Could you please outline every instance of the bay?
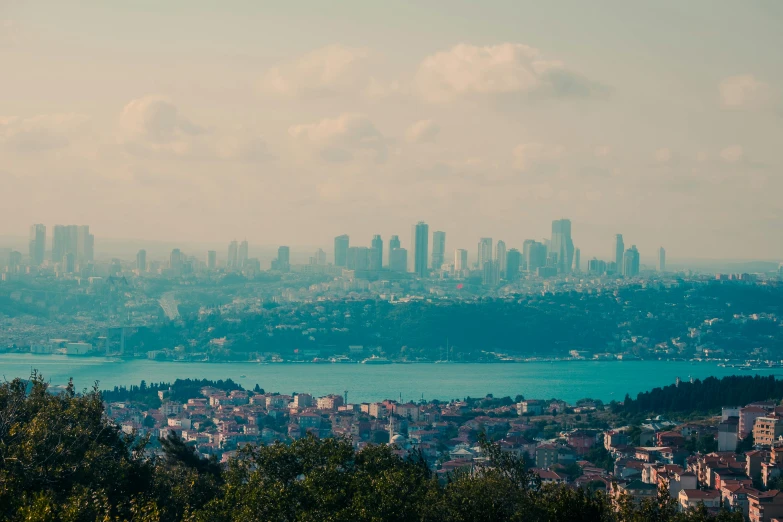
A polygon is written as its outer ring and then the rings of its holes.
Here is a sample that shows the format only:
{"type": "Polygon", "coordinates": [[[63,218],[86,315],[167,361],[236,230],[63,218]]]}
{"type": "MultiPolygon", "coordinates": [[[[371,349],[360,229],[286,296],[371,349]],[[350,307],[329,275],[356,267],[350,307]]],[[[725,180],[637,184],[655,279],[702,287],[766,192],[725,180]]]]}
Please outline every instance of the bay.
{"type": "Polygon", "coordinates": [[[685,380],[711,376],[773,374],[781,369],[745,371],[708,362],[694,363],[683,361],[581,361],[481,364],[477,363],[368,365],[355,363],[333,364],[291,363],[262,364],[254,363],[187,363],[144,360],[118,360],[96,357],[72,357],[56,355],[0,354],[0,377],[10,380],[16,377],[28,378],[32,369],[37,369],[52,385],[63,385],[72,377],[78,390],[90,388],[96,379],[103,390],[117,386],[157,382],[171,382],[178,378],[232,379],[249,389],[257,384],[269,392],[291,393],[300,392],[321,396],[331,393],[343,394],[347,390],[350,403],[379,401],[386,399],[418,400],[422,398],[445,400],[484,396],[491,393],[497,397],[523,395],[527,398],[544,399],[558,398],[572,403],[581,398],[589,397],[605,401],[622,400],[627,392],[633,397],[639,392],[674,383],[677,377],[685,380]]]}

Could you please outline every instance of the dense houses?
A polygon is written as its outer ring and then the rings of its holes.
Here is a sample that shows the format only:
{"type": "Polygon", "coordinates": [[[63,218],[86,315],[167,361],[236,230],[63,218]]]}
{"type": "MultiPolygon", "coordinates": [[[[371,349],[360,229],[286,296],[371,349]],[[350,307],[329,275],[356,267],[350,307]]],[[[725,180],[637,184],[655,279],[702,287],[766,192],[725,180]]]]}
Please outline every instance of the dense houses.
{"type": "Polygon", "coordinates": [[[663,487],[682,510],[703,505],[711,512],[722,508],[742,512],[750,522],[774,521],[783,516],[783,493],[777,490],[783,483],[783,407],[771,402],[759,402],[740,407],[724,407],[721,417],[693,423],[676,424],[658,416],[638,425],[604,429],[541,429],[542,419],[556,419],[552,412],[597,411],[595,404],[573,406],[557,401],[524,400],[516,404],[499,404],[491,398],[475,402],[455,401],[447,403],[401,403],[390,400],[375,403],[349,404],[341,394],[316,397],[307,394],[285,395],[237,390],[228,392],[210,387],[202,387],[198,396],[182,401],[171,400],[167,391],[160,391],[161,407],[147,410],[135,403],[107,403],[107,413],[127,432],[164,437],[173,431],[204,455],[212,455],[225,462],[244,444],[257,445],[291,441],[311,434],[317,437],[346,437],[358,450],[369,444],[392,443],[400,455],[419,451],[440,477],[458,469],[470,469],[485,460],[478,440],[481,432],[505,451],[524,457],[543,482],[604,490],[616,503],[626,497],[636,504],[654,498],[663,487]],[[705,447],[694,447],[695,441],[709,441],[705,447]],[[747,446],[751,434],[756,442],[747,446]]]}

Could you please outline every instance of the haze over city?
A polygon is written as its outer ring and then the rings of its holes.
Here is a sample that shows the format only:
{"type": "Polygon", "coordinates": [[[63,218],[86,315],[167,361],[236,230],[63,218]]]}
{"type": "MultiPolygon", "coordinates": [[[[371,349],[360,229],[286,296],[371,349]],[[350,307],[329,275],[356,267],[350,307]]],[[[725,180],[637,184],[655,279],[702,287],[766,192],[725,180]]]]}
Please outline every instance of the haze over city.
{"type": "Polygon", "coordinates": [[[330,246],[333,237],[344,232],[368,247],[373,234],[409,236],[410,225],[420,220],[448,233],[448,247],[474,250],[479,237],[494,237],[520,249],[523,239],[549,237],[552,220],[568,217],[583,260],[610,257],[615,233],[621,233],[652,262],[661,244],[675,257],[777,260],[783,257],[780,144],[783,140],[781,4],[772,1],[740,5],[727,2],[586,3],[452,2],[373,4],[350,2],[327,6],[316,2],[272,5],[238,2],[226,10],[200,2],[137,2],[125,5],[9,2],[0,5],[0,61],[3,65],[0,105],[0,175],[3,211],[0,234],[7,243],[25,235],[31,223],[89,223],[96,237],[227,245],[230,240],[247,238],[252,245],[330,246]]]}

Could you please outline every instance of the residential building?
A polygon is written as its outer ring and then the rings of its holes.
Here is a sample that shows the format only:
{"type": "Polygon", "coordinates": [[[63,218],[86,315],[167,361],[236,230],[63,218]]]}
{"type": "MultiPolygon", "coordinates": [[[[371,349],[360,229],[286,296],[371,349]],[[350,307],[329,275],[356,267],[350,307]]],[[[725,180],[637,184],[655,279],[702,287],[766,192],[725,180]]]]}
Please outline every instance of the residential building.
{"type": "Polygon", "coordinates": [[[767,447],[771,447],[774,443],[778,442],[783,434],[783,418],[770,415],[756,418],[754,423],[753,432],[753,438],[756,445],[767,447]]]}
{"type": "Polygon", "coordinates": [[[407,257],[407,250],[404,248],[392,248],[389,254],[389,267],[390,271],[395,272],[406,272],[408,264],[407,257]]]}
{"type": "Polygon", "coordinates": [[[753,490],[747,494],[748,502],[748,516],[749,522],[770,522],[774,519],[779,518],[783,518],[783,492],[778,490],[774,490],[763,492],[753,490]]]}
{"type": "Polygon", "coordinates": [[[137,252],[136,261],[136,269],[141,273],[146,272],[147,268],[146,254],[146,250],[142,249],[137,252]]]}
{"type": "Polygon", "coordinates": [[[660,272],[665,272],[666,270],[666,252],[664,248],[660,246],[658,253],[658,259],[657,270],[660,272]]]}
{"type": "Polygon", "coordinates": [[[369,269],[371,270],[378,271],[382,269],[383,263],[383,241],[380,235],[375,234],[371,242],[371,248],[369,252],[370,259],[369,260],[369,269]]]}
{"type": "Polygon", "coordinates": [[[235,239],[229,243],[227,261],[227,265],[226,265],[228,269],[236,269],[238,266],[238,243],[235,239]]]}
{"type": "Polygon", "coordinates": [[[454,266],[455,272],[459,273],[463,271],[468,269],[468,251],[464,249],[456,249],[454,256],[454,266]]]}
{"type": "Polygon", "coordinates": [[[678,499],[679,509],[682,511],[698,507],[702,502],[706,508],[719,508],[721,504],[721,492],[717,490],[684,489],[679,492],[678,499]]]}
{"type": "Polygon", "coordinates": [[[206,256],[206,265],[208,270],[215,270],[217,267],[217,254],[215,250],[208,250],[206,256]]]}

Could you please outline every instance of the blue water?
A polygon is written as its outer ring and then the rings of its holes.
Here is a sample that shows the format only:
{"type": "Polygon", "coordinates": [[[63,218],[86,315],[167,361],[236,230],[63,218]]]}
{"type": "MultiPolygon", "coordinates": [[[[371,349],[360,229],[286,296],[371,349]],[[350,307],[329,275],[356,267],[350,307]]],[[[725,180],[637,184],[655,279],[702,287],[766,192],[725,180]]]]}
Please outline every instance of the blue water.
{"type": "Polygon", "coordinates": [[[783,373],[783,370],[740,371],[734,368],[720,367],[713,363],[701,363],[658,361],[576,361],[549,363],[447,364],[400,364],[378,365],[354,364],[330,364],[184,363],[143,360],[118,361],[102,358],[79,358],[55,355],[2,354],[0,358],[0,378],[28,377],[32,368],[38,369],[53,385],[65,384],[71,376],[78,389],[90,388],[97,379],[102,389],[145,382],[170,382],[177,378],[233,379],[249,389],[258,384],[267,391],[286,393],[303,392],[319,395],[348,392],[349,402],[366,402],[390,399],[417,400],[421,398],[447,400],[469,396],[482,397],[489,393],[500,396],[523,394],[526,398],[548,399],[557,398],[571,402],[588,397],[607,401],[622,400],[626,393],[632,394],[673,383],[678,376],[682,379],[739,374],[749,375],[783,373]]]}

